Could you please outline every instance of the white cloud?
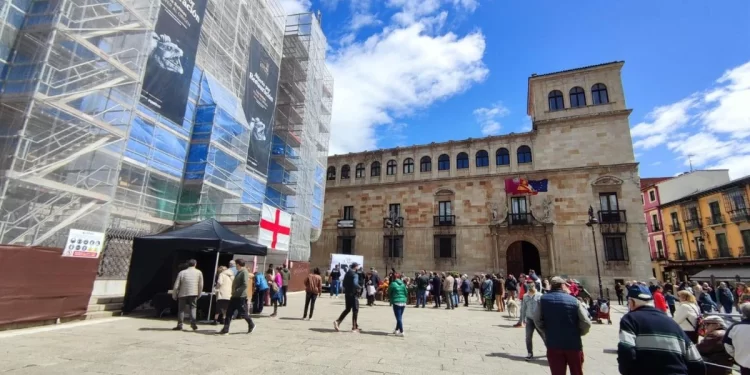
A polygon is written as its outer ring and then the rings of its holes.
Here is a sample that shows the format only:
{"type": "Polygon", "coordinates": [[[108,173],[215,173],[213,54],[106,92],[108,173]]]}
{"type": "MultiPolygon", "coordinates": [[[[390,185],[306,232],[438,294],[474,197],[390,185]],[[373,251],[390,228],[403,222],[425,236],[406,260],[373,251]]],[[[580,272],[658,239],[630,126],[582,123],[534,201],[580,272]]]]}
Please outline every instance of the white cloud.
{"type": "Polygon", "coordinates": [[[481,32],[474,32],[462,37],[450,32],[442,35],[431,35],[425,31],[427,27],[420,22],[401,27],[387,27],[381,32],[363,41],[344,46],[329,57],[329,66],[334,78],[334,96],[331,141],[330,150],[331,154],[376,149],[375,127],[394,123],[396,119],[428,107],[437,101],[446,99],[464,91],[475,83],[484,80],[488,72],[482,60],[485,50],[485,38],[481,32]]]}
{"type": "Polygon", "coordinates": [[[287,15],[292,14],[304,13],[309,11],[312,5],[310,0],[280,0],[282,7],[287,15]]]}
{"type": "Polygon", "coordinates": [[[651,166],[659,166],[663,163],[661,161],[658,161],[651,163],[651,166]]]}
{"type": "Polygon", "coordinates": [[[381,22],[377,17],[377,15],[369,13],[355,13],[352,18],[350,26],[351,31],[355,31],[365,27],[382,24],[381,22]]]}
{"type": "Polygon", "coordinates": [[[475,11],[478,5],[477,0],[386,0],[386,6],[401,9],[391,17],[395,22],[401,25],[410,25],[417,22],[423,22],[425,18],[435,18],[434,14],[438,13],[438,18],[446,18],[438,12],[443,6],[447,4],[457,11],[471,12],[475,11]]]}
{"type": "Polygon", "coordinates": [[[480,125],[482,134],[486,136],[491,135],[495,135],[499,133],[502,127],[499,119],[509,114],[510,112],[501,102],[497,102],[490,107],[484,107],[475,109],[473,113],[477,121],[480,125]]]}
{"type": "Polygon", "coordinates": [[[750,61],[724,73],[716,82],[716,86],[702,92],[697,92],[684,99],[672,104],[657,107],[646,116],[646,120],[631,128],[635,148],[645,150],[664,145],[681,159],[686,166],[691,164],[697,168],[721,168],[730,170],[730,177],[735,178],[750,174],[750,61]]]}

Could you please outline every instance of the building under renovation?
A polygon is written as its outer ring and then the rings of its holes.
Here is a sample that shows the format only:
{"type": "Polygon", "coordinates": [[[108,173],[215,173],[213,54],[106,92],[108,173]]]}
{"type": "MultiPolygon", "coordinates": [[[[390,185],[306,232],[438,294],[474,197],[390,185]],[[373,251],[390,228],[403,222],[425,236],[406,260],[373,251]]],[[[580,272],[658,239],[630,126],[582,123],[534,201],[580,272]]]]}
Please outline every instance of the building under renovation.
{"type": "MultiPolygon", "coordinates": [[[[332,98],[332,80],[325,66],[326,41],[315,14],[286,16],[276,0],[197,0],[189,2],[170,0],[0,0],[0,174],[0,243],[64,247],[70,228],[106,232],[107,238],[99,276],[121,281],[126,276],[132,236],[160,232],[178,225],[214,218],[251,237],[257,234],[260,208],[264,202],[294,214],[289,260],[308,261],[311,242],[320,231],[324,183],[324,165],[327,152],[332,98]]],[[[116,293],[122,286],[115,285],[99,293],[116,293]]]]}

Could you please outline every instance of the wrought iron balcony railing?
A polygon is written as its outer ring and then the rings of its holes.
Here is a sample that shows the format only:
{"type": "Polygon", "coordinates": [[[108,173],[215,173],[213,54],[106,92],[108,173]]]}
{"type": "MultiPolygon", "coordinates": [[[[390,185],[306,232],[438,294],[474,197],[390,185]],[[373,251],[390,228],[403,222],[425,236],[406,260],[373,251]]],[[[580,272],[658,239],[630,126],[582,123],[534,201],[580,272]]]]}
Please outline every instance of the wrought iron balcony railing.
{"type": "Polygon", "coordinates": [[[681,230],[681,225],[678,223],[674,223],[669,226],[669,228],[671,233],[678,232],[682,231],[681,230]]]}
{"type": "Polygon", "coordinates": [[[700,218],[692,218],[685,220],[685,229],[690,230],[697,229],[702,227],[702,223],[700,218]]]}
{"type": "Polygon", "coordinates": [[[720,215],[713,215],[709,217],[705,218],[705,220],[708,224],[709,225],[718,225],[725,224],[725,221],[723,215],[718,214],[720,215]]]}
{"type": "Polygon", "coordinates": [[[508,215],[508,223],[513,226],[522,225],[529,225],[533,224],[533,217],[531,213],[512,213],[508,215]]]}
{"type": "Polygon", "coordinates": [[[746,208],[742,208],[744,209],[737,209],[729,212],[730,220],[733,222],[738,223],[736,222],[750,221],[750,209],[746,208]]]}
{"type": "Polygon", "coordinates": [[[433,218],[433,225],[437,227],[444,226],[455,226],[455,215],[435,215],[433,218]]]}
{"type": "Polygon", "coordinates": [[[658,232],[662,230],[661,226],[657,223],[655,223],[648,226],[648,228],[649,232],[654,233],[654,232],[658,232]]]}
{"type": "Polygon", "coordinates": [[[599,219],[599,223],[626,223],[627,221],[626,214],[626,210],[609,210],[605,211],[598,211],[599,219]]]}

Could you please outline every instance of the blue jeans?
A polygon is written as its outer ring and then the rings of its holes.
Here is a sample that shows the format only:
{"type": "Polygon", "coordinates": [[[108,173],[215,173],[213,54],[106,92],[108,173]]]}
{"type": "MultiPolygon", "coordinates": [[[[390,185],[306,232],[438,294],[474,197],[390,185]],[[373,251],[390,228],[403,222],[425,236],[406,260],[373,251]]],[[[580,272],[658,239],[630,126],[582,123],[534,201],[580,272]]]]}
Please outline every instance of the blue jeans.
{"type": "Polygon", "coordinates": [[[453,302],[453,307],[458,306],[459,302],[459,297],[456,291],[452,294],[453,302]]]}
{"type": "Polygon", "coordinates": [[[337,297],[339,294],[340,284],[340,280],[332,280],[330,287],[330,295],[332,296],[335,294],[337,297]]]}
{"type": "Polygon", "coordinates": [[[426,290],[418,290],[416,293],[416,298],[417,300],[416,305],[418,308],[421,304],[422,307],[425,307],[426,301],[426,290]]]}
{"type": "Polygon", "coordinates": [[[393,309],[396,320],[396,330],[402,333],[403,333],[403,324],[402,319],[405,308],[405,306],[399,306],[393,305],[393,309]]]}

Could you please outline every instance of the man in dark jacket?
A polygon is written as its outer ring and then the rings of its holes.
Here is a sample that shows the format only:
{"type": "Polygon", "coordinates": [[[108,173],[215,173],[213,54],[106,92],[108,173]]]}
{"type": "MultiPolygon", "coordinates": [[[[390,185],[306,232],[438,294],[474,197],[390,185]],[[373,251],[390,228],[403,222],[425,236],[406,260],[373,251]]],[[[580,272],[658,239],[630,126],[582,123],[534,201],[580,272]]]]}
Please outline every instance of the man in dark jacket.
{"type": "Polygon", "coordinates": [[[704,375],[706,371],[705,365],[696,347],[678,324],[670,317],[654,307],[653,302],[653,297],[648,288],[644,286],[635,285],[628,288],[628,304],[629,312],[620,320],[620,328],[618,350],[618,361],[620,375],[631,375],[656,374],[663,375],[704,375]]]}
{"type": "Polygon", "coordinates": [[[430,282],[429,278],[426,274],[426,270],[422,270],[416,280],[417,288],[416,307],[420,307],[420,301],[421,303],[421,307],[425,309],[427,287],[430,282]]]}
{"type": "Polygon", "coordinates": [[[217,333],[224,335],[229,334],[230,323],[235,312],[238,312],[238,318],[244,318],[248,325],[248,333],[252,333],[255,329],[256,326],[247,311],[247,294],[249,282],[249,272],[245,267],[245,262],[242,258],[235,261],[238,272],[232,283],[232,292],[229,307],[226,315],[223,329],[217,333]]]}
{"type": "Polygon", "coordinates": [[[432,290],[431,288],[431,293],[435,302],[434,308],[439,308],[441,305],[442,285],[442,281],[440,276],[436,271],[431,280],[432,290]]]}
{"type": "Polygon", "coordinates": [[[336,331],[339,331],[339,326],[350,312],[352,312],[352,332],[356,333],[360,332],[357,322],[359,303],[358,299],[361,292],[358,269],[360,265],[354,261],[344,277],[343,283],[345,295],[345,309],[337,320],[333,322],[334,327],[336,331]]]}
{"type": "Polygon", "coordinates": [[[550,292],[541,297],[539,305],[534,314],[534,322],[537,328],[546,335],[547,356],[550,369],[552,375],[565,375],[569,367],[571,375],[583,375],[582,369],[584,357],[581,337],[587,334],[591,326],[591,321],[586,310],[577,299],[569,294],[568,285],[565,280],[560,277],[553,277],[550,281],[550,292]]]}

